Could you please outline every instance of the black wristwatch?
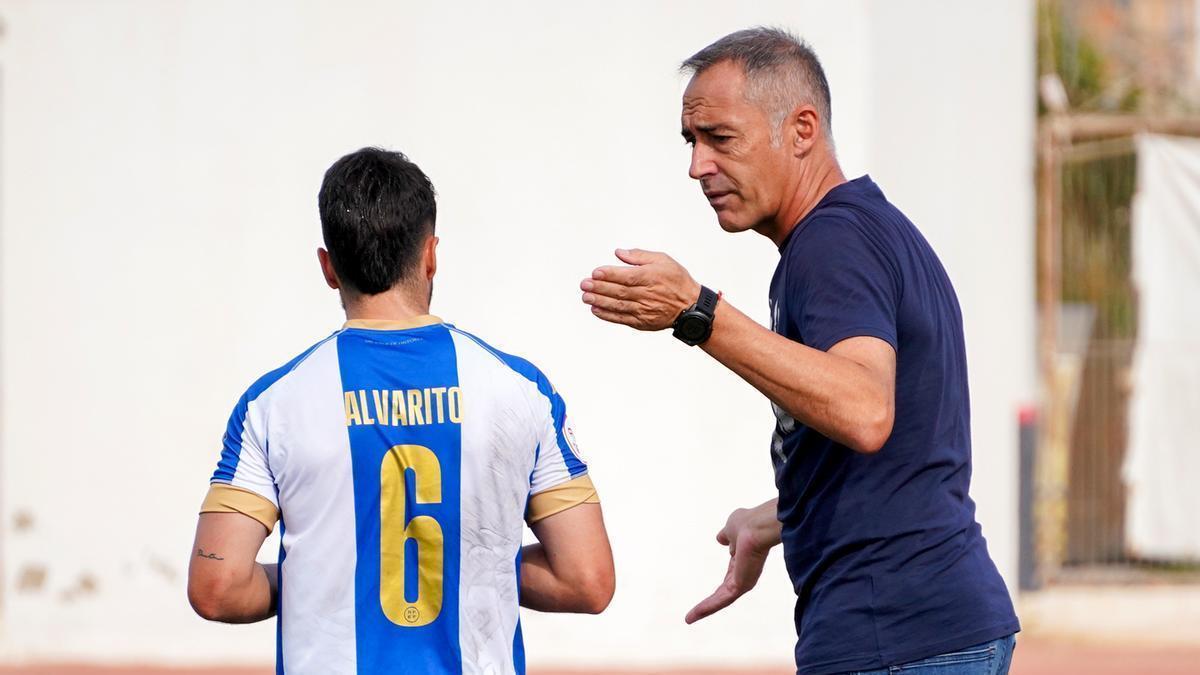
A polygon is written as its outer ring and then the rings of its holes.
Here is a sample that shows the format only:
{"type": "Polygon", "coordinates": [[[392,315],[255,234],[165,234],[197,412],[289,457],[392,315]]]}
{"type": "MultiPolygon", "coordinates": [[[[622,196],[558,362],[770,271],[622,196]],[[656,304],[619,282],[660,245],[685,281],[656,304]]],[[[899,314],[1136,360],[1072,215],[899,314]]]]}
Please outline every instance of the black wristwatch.
{"type": "Polygon", "coordinates": [[[707,340],[711,334],[714,317],[719,298],[718,294],[705,286],[701,286],[699,297],[696,303],[684,310],[675,321],[673,325],[673,336],[690,346],[696,346],[707,340]]]}

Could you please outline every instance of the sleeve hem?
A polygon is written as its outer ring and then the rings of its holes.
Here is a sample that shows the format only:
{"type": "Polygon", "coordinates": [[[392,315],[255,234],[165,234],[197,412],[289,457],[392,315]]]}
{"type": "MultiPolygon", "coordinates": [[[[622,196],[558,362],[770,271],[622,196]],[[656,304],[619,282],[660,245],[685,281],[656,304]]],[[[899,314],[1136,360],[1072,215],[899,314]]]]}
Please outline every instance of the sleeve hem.
{"type": "Polygon", "coordinates": [[[867,326],[861,326],[841,330],[830,336],[806,345],[825,352],[840,342],[853,337],[873,337],[884,341],[890,345],[894,350],[898,351],[898,342],[893,332],[885,329],[867,326]]]}
{"type": "Polygon", "coordinates": [[[530,497],[526,513],[526,523],[531,524],[584,503],[599,504],[600,500],[591,480],[586,474],[537,493],[530,497]]]}
{"type": "Polygon", "coordinates": [[[277,506],[268,499],[252,491],[220,482],[213,482],[201,506],[200,513],[240,513],[258,521],[270,532],[274,529],[275,522],[279,520],[279,511],[277,506]]]}

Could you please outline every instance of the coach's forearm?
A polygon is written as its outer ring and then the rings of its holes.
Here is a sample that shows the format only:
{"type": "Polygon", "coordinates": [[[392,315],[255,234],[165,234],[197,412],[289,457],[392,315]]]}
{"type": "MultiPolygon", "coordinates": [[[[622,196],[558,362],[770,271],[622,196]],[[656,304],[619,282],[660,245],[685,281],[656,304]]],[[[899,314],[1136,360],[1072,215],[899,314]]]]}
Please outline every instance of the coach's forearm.
{"type": "Polygon", "coordinates": [[[599,613],[606,607],[612,595],[611,587],[606,591],[602,584],[594,583],[582,575],[570,573],[579,571],[556,570],[552,567],[542,544],[536,543],[522,547],[520,574],[520,605],[530,609],[547,612],[599,613]]]}
{"type": "Polygon", "coordinates": [[[745,380],[797,420],[836,441],[859,452],[872,452],[879,449],[892,430],[892,391],[879,382],[864,366],[849,359],[808,347],[777,334],[760,325],[722,299],[718,304],[711,337],[701,346],[705,351],[745,380]]]}

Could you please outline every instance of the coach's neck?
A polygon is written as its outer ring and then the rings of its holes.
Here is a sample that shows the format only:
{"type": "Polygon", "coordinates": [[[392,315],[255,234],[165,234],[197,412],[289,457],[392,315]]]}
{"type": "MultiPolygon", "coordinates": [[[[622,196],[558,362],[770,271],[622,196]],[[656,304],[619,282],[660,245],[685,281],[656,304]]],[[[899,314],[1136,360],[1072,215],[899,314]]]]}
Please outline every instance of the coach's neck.
{"type": "Polygon", "coordinates": [[[779,212],[768,228],[759,228],[759,232],[770,238],[778,248],[791,232],[821,201],[831,190],[847,181],[829,141],[822,135],[818,135],[813,142],[812,150],[796,162],[779,212]]]}

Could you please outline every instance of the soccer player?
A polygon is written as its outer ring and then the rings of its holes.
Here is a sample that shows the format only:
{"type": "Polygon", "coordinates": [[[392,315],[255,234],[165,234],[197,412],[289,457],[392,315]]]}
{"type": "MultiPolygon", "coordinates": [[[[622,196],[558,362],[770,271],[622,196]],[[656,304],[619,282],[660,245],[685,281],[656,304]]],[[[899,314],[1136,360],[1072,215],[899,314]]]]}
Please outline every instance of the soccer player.
{"type": "Polygon", "coordinates": [[[341,158],[326,173],[318,200],[325,245],[317,254],[327,283],[339,292],[348,319],[344,327],[256,381],[239,400],[228,423],[221,458],[201,510],[189,572],[189,600],[203,618],[232,623],[259,621],[278,614],[277,673],[523,673],[524,659],[518,605],[544,611],[599,613],[608,605],[614,590],[613,562],[597,496],[576,446],[562,397],[536,367],[428,314],[436,268],[435,195],[428,177],[402,154],[367,148],[341,158]],[[254,558],[278,519],[281,537],[278,565],[258,564],[254,558]],[[528,523],[539,542],[522,548],[524,524],[528,523]]]}

